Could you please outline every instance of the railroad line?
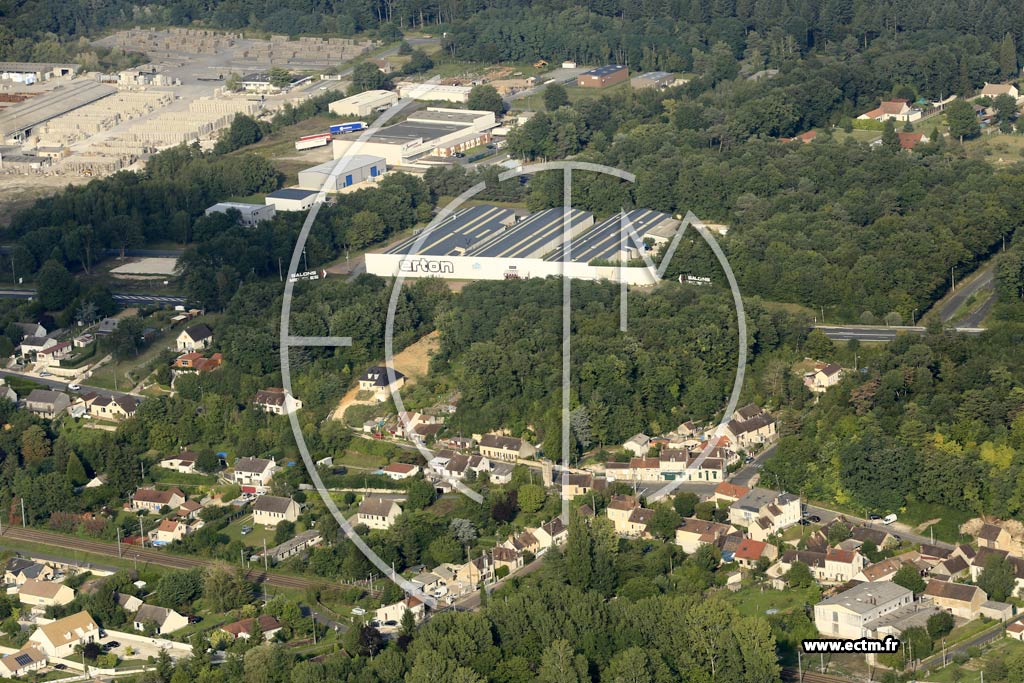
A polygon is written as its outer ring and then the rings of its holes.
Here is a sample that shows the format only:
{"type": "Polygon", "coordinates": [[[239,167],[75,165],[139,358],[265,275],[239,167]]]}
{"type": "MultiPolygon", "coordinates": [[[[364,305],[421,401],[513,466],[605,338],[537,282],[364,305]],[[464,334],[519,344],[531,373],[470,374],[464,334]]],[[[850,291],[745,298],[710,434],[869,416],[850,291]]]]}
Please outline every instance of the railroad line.
{"type": "MultiPolygon", "coordinates": [[[[174,554],[150,548],[124,544],[120,555],[116,544],[104,541],[78,538],[50,531],[15,527],[7,527],[1,535],[12,539],[41,544],[61,549],[77,550],[107,557],[119,557],[123,559],[135,559],[181,570],[202,569],[218,564],[216,561],[174,554]]],[[[331,585],[354,585],[341,582],[331,582],[324,580],[290,576],[261,570],[249,569],[245,575],[249,580],[281,588],[303,589],[331,585]]],[[[379,591],[370,591],[362,587],[373,595],[379,591]]]]}
{"type": "Polygon", "coordinates": [[[805,670],[802,672],[802,679],[798,670],[790,668],[783,668],[781,674],[781,679],[788,683],[851,683],[854,679],[847,678],[805,670]]]}

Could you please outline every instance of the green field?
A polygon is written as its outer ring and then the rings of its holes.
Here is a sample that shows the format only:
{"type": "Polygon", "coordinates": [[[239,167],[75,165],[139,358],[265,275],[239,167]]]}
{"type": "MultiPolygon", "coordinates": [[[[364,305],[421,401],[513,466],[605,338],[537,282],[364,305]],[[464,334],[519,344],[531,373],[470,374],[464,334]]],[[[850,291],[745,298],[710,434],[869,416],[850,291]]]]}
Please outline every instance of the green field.
{"type": "Polygon", "coordinates": [[[784,612],[803,608],[804,604],[817,602],[819,598],[819,590],[815,587],[803,591],[789,589],[782,591],[768,589],[762,590],[757,587],[747,587],[733,593],[726,592],[722,594],[726,600],[732,603],[742,615],[749,616],[764,615],[766,610],[773,609],[784,612]]]}
{"type": "Polygon", "coordinates": [[[940,505],[917,502],[907,506],[907,508],[899,513],[899,521],[915,527],[933,519],[939,519],[940,521],[918,532],[924,535],[934,533],[935,539],[958,544],[962,539],[958,527],[972,517],[971,513],[953,509],[940,505]]]}

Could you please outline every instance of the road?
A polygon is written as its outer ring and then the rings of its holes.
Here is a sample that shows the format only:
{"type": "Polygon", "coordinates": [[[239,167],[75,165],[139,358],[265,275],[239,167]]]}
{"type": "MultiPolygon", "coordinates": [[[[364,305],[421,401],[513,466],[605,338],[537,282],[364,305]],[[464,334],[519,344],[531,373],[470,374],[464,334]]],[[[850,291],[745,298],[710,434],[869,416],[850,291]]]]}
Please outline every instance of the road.
{"type": "Polygon", "coordinates": [[[976,274],[974,278],[961,285],[956,291],[951,293],[938,307],[937,312],[943,322],[950,322],[964,303],[971,297],[980,294],[987,297],[983,305],[959,322],[962,327],[978,327],[987,314],[994,301],[994,262],[990,262],[981,268],[976,274]]]}
{"type": "MultiPolygon", "coordinates": [[[[942,667],[944,659],[947,664],[958,654],[966,655],[968,650],[973,647],[978,647],[1004,636],[1005,629],[1001,626],[984,632],[947,649],[944,658],[941,650],[918,664],[917,670],[925,671],[942,667]]],[[[941,644],[936,647],[942,648],[941,644]]]]}
{"type": "Polygon", "coordinates": [[[777,444],[773,444],[754,457],[754,461],[745,465],[734,473],[729,479],[730,483],[751,488],[753,479],[760,473],[765,461],[771,457],[775,452],[777,448],[777,444]]]}
{"type": "MultiPolygon", "coordinates": [[[[489,592],[501,586],[503,582],[513,577],[520,578],[528,575],[536,571],[541,567],[544,557],[542,556],[536,558],[530,563],[524,566],[514,573],[490,586],[489,592]]],[[[480,593],[478,590],[471,593],[460,600],[456,601],[450,608],[456,611],[470,611],[480,608],[480,593]]]]}
{"type": "MultiPolygon", "coordinates": [[[[188,556],[177,555],[164,551],[124,544],[119,555],[117,543],[95,540],[90,540],[42,530],[7,526],[0,537],[0,546],[5,538],[44,545],[65,550],[79,551],[108,557],[135,560],[176,569],[203,569],[222,563],[188,556]]],[[[249,569],[247,575],[248,580],[280,588],[305,589],[329,584],[350,585],[343,582],[312,579],[262,571],[258,569],[249,569]]]]}
{"type": "MultiPolygon", "coordinates": [[[[186,301],[185,297],[143,293],[121,293],[112,295],[113,299],[121,304],[132,305],[148,305],[152,304],[167,305],[185,305],[186,301]]],[[[32,299],[36,297],[35,290],[0,289],[0,298],[32,299]]]]}
{"type": "Polygon", "coordinates": [[[895,339],[898,333],[903,332],[918,334],[923,334],[927,329],[919,326],[876,326],[854,325],[820,325],[814,325],[815,329],[821,330],[828,338],[834,341],[845,341],[855,339],[862,341],[891,341],[895,339]]]}
{"type": "Polygon", "coordinates": [[[805,504],[807,514],[820,516],[822,524],[826,524],[841,516],[847,520],[863,526],[883,529],[898,536],[903,540],[919,544],[927,544],[949,549],[954,548],[952,544],[936,540],[932,540],[930,536],[915,533],[906,525],[898,522],[887,526],[880,522],[858,517],[810,504],[805,504]]]}
{"type": "MultiPolygon", "coordinates": [[[[40,377],[33,375],[6,370],[0,370],[0,376],[7,377],[15,377],[27,380],[44,385],[50,389],[64,392],[68,391],[69,382],[51,377],[40,377]]],[[[94,392],[101,396],[116,397],[120,397],[132,395],[126,392],[114,391],[100,387],[85,385],[80,385],[81,388],[74,391],[79,394],[83,393],[94,392]]]]}

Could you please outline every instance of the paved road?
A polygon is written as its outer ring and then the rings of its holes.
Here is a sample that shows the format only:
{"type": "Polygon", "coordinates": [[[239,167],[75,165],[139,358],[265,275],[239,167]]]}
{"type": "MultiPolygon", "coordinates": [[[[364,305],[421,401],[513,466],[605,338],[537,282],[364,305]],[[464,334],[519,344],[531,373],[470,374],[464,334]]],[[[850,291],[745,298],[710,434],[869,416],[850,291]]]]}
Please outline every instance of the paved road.
{"type": "Polygon", "coordinates": [[[976,277],[961,286],[954,292],[939,306],[938,313],[943,322],[950,321],[967,299],[974,295],[988,296],[982,308],[986,309],[982,315],[977,315],[978,311],[964,319],[961,324],[964,327],[977,327],[990,307],[994,296],[993,282],[994,278],[994,261],[980,268],[976,277]]]}
{"type": "Polygon", "coordinates": [[[891,341],[895,339],[898,333],[903,332],[918,334],[923,334],[927,329],[919,326],[876,326],[854,325],[814,325],[815,329],[819,329],[830,339],[837,341],[844,341],[854,339],[862,341],[891,341]]]}
{"type": "MultiPolygon", "coordinates": [[[[514,573],[490,586],[489,592],[500,586],[504,582],[510,578],[514,577],[519,578],[526,576],[536,571],[541,567],[544,557],[542,556],[537,558],[514,573]]],[[[468,611],[480,608],[480,593],[478,589],[451,605],[451,609],[458,611],[468,611]]]]}
{"type": "MultiPolygon", "coordinates": [[[[1004,627],[999,627],[982,633],[947,649],[945,653],[945,660],[948,665],[957,654],[967,654],[967,650],[973,647],[979,647],[996,639],[1004,636],[1004,627]]],[[[940,649],[938,653],[933,655],[919,663],[917,670],[924,671],[942,667],[944,658],[941,649],[941,642],[935,646],[940,649]]]]}
{"type": "MultiPolygon", "coordinates": [[[[185,297],[156,294],[138,293],[122,293],[111,295],[114,300],[123,304],[148,304],[171,305],[185,305],[186,301],[185,297]]],[[[37,293],[33,290],[5,289],[0,289],[0,298],[34,299],[37,293]]]]}
{"type": "MultiPolygon", "coordinates": [[[[44,385],[51,389],[64,392],[68,390],[69,382],[52,377],[40,377],[33,375],[7,370],[0,370],[0,376],[22,378],[40,384],[44,385]]],[[[80,389],[73,393],[86,393],[91,391],[103,396],[116,397],[132,395],[126,392],[115,391],[99,387],[85,385],[81,385],[80,389]]]]}
{"type": "Polygon", "coordinates": [[[933,544],[940,547],[949,549],[955,547],[951,544],[937,540],[933,542],[930,536],[923,535],[912,532],[909,527],[898,522],[892,525],[886,526],[877,521],[873,521],[810,504],[805,504],[807,514],[820,516],[823,525],[841,516],[851,522],[855,522],[861,525],[885,530],[898,536],[902,539],[917,544],[933,544]]]}
{"type": "Polygon", "coordinates": [[[746,465],[732,475],[729,481],[740,486],[751,487],[751,483],[755,476],[759,475],[763,466],[765,461],[771,457],[775,452],[777,448],[777,444],[773,444],[754,457],[754,461],[746,465]]]}

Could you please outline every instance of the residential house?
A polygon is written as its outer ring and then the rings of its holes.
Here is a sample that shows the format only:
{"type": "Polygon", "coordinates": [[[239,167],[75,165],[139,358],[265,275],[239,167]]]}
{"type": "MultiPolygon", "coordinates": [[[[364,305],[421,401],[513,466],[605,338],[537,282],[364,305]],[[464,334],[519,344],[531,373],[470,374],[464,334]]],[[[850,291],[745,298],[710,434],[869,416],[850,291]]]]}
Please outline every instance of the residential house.
{"type": "Polygon", "coordinates": [[[858,119],[863,120],[870,120],[881,121],[892,120],[902,122],[913,122],[918,120],[922,117],[923,113],[920,109],[915,108],[905,99],[894,99],[881,102],[878,108],[869,111],[859,116],[858,119]]]}
{"type": "Polygon", "coordinates": [[[165,490],[159,490],[151,488],[140,488],[133,494],[128,508],[134,511],[146,510],[153,512],[159,512],[165,506],[175,509],[185,502],[185,494],[175,486],[165,490]]]}
{"type": "Polygon", "coordinates": [[[498,546],[493,549],[491,554],[493,563],[494,563],[496,572],[503,567],[507,567],[510,573],[514,572],[521,568],[524,562],[522,553],[511,548],[498,546]]]}
{"type": "Polygon", "coordinates": [[[21,585],[18,590],[18,596],[22,604],[42,609],[49,607],[66,605],[75,599],[75,591],[68,586],[51,581],[28,580],[21,585]]]}
{"type": "Polygon", "coordinates": [[[376,620],[383,626],[393,628],[399,627],[406,611],[411,612],[416,622],[419,623],[424,619],[426,611],[426,607],[424,603],[414,596],[408,596],[400,601],[387,606],[383,606],[376,610],[375,615],[376,620]]]}
{"type": "Polygon", "coordinates": [[[764,488],[754,488],[745,496],[732,504],[729,511],[729,521],[734,525],[747,528],[748,535],[755,540],[765,540],[770,536],[781,531],[798,522],[801,517],[801,503],[799,498],[793,494],[779,493],[764,488]]]}
{"type": "Polygon", "coordinates": [[[48,565],[24,558],[18,557],[13,557],[6,563],[4,575],[4,584],[20,586],[30,580],[49,581],[54,577],[54,570],[48,565]]]}
{"type": "Polygon", "coordinates": [[[489,463],[486,458],[477,455],[457,454],[453,453],[448,459],[441,469],[441,474],[449,479],[460,480],[464,479],[471,472],[477,474],[489,471],[489,463]]]}
{"type": "Polygon", "coordinates": [[[179,519],[174,520],[168,519],[163,519],[159,525],[148,534],[151,543],[155,546],[167,545],[176,541],[182,540],[191,530],[188,524],[179,519]]]}
{"type": "Polygon", "coordinates": [[[40,352],[57,344],[57,340],[48,336],[31,336],[23,338],[19,346],[21,358],[33,358],[40,352]]]}
{"type": "Polygon", "coordinates": [[[886,581],[891,581],[896,572],[903,566],[903,562],[895,558],[888,558],[879,562],[868,565],[862,568],[853,578],[854,580],[871,582],[886,581]]]}
{"type": "Polygon", "coordinates": [[[404,480],[416,476],[420,471],[420,466],[406,463],[395,462],[389,464],[382,469],[383,474],[389,478],[395,480],[404,480]]]}
{"type": "Polygon", "coordinates": [[[646,458],[650,449],[650,437],[642,433],[638,433],[631,437],[623,444],[623,448],[631,453],[638,458],[646,458]]]}
{"type": "MultiPolygon", "coordinates": [[[[257,627],[257,623],[255,618],[247,618],[222,626],[220,630],[229,634],[234,638],[249,639],[257,627]]],[[[271,640],[281,630],[282,626],[276,618],[270,615],[261,615],[258,617],[258,628],[262,632],[264,640],[271,640]]]]}
{"type": "Polygon", "coordinates": [[[133,614],[139,610],[144,603],[141,599],[133,595],[118,592],[114,592],[113,596],[118,605],[130,614],[133,614]]]}
{"type": "Polygon", "coordinates": [[[0,398],[5,399],[14,404],[17,404],[18,400],[18,394],[9,386],[6,383],[1,377],[0,379],[0,398]]]}
{"type": "Polygon", "coordinates": [[[119,421],[135,416],[140,401],[133,396],[125,394],[114,397],[96,394],[95,392],[91,392],[83,397],[88,414],[95,418],[119,421]]]}
{"type": "Polygon", "coordinates": [[[303,553],[309,548],[319,544],[323,539],[321,532],[314,530],[308,530],[298,534],[294,537],[268,550],[265,554],[271,562],[278,563],[296,555],[303,553]]]}
{"type": "Polygon", "coordinates": [[[25,408],[31,412],[41,417],[48,419],[53,419],[67,410],[70,406],[70,398],[65,394],[60,392],[48,390],[35,389],[31,391],[25,400],[25,408]]]}
{"type": "Polygon", "coordinates": [[[490,556],[485,554],[471,560],[461,565],[455,567],[454,580],[467,586],[474,587],[478,586],[481,582],[486,583],[493,581],[494,577],[494,565],[490,556]]]}
{"type": "Polygon", "coordinates": [[[0,677],[9,678],[20,677],[39,670],[47,666],[48,662],[47,656],[37,648],[30,645],[26,646],[12,653],[0,658],[0,677]]]}
{"type": "Polygon", "coordinates": [[[193,373],[200,374],[218,369],[223,363],[223,356],[220,352],[212,354],[209,358],[205,357],[199,352],[190,352],[177,357],[173,365],[174,371],[178,373],[193,373]]]}
{"type": "Polygon", "coordinates": [[[388,529],[393,525],[402,512],[400,506],[393,500],[376,497],[367,497],[360,504],[357,515],[357,524],[363,524],[372,529],[388,529]]]}
{"type": "Polygon", "coordinates": [[[155,625],[154,633],[158,635],[171,633],[187,626],[188,618],[171,609],[143,603],[136,612],[133,618],[133,628],[138,631],[145,631],[150,623],[155,625]]]}
{"type": "Polygon", "coordinates": [[[374,366],[367,369],[358,379],[358,386],[360,391],[368,391],[372,392],[376,401],[381,402],[387,401],[391,396],[392,392],[401,389],[405,383],[405,376],[394,369],[394,381],[390,380],[388,369],[381,366],[374,366]]]}
{"type": "Polygon", "coordinates": [[[257,498],[252,505],[253,520],[255,524],[271,527],[275,527],[283,521],[297,522],[300,512],[300,505],[290,497],[264,495],[257,498]]]}
{"type": "Polygon", "coordinates": [[[931,140],[922,133],[916,132],[907,132],[899,131],[897,134],[900,146],[904,150],[913,150],[920,144],[929,142],[931,140]]]}
{"type": "Polygon", "coordinates": [[[92,617],[85,611],[77,613],[38,627],[28,639],[28,643],[36,647],[50,658],[64,658],[73,654],[76,646],[99,641],[99,629],[92,617]]]}
{"type": "Polygon", "coordinates": [[[613,523],[616,533],[621,534],[626,534],[631,527],[629,522],[631,514],[640,507],[639,503],[635,497],[630,496],[617,495],[613,496],[606,509],[607,516],[613,523]]]}
{"type": "Polygon", "coordinates": [[[638,507],[632,511],[625,525],[625,534],[634,537],[647,537],[647,528],[654,514],[654,510],[638,507]]]}
{"type": "Polygon", "coordinates": [[[23,339],[29,337],[46,337],[48,332],[45,326],[38,322],[16,322],[12,324],[19,329],[23,339]]]}
{"type": "Polygon", "coordinates": [[[777,435],[777,428],[775,419],[767,413],[763,413],[742,421],[734,419],[729,421],[724,430],[724,434],[737,448],[748,449],[754,446],[771,442],[777,435]]]}
{"type": "Polygon", "coordinates": [[[770,562],[775,560],[778,556],[778,550],[774,545],[752,539],[746,538],[739,545],[738,549],[734,552],[734,559],[740,566],[751,568],[756,567],[761,558],[765,558],[770,562]]]}
{"type": "Polygon", "coordinates": [[[830,548],[826,554],[825,561],[825,581],[835,583],[846,583],[853,580],[867,565],[867,559],[855,550],[848,550],[837,548],[830,548]]]}
{"type": "Polygon", "coordinates": [[[880,550],[898,545],[899,541],[896,537],[884,529],[870,527],[858,525],[852,527],[850,531],[852,539],[857,541],[862,545],[869,540],[880,550]]]}
{"type": "Polygon", "coordinates": [[[781,577],[785,575],[797,561],[807,566],[815,580],[822,581],[826,574],[825,563],[826,553],[807,550],[786,550],[779,559],[777,574],[781,577]]]}
{"type": "Polygon", "coordinates": [[[1003,94],[1008,95],[1014,99],[1018,105],[1024,104],[1024,98],[1022,98],[1019,90],[1014,84],[994,84],[986,82],[979,93],[979,97],[988,97],[994,100],[998,96],[1003,94]]]}
{"type": "Polygon", "coordinates": [[[560,517],[554,517],[553,519],[537,528],[532,530],[532,533],[537,540],[541,549],[549,548],[562,545],[565,543],[568,537],[568,530],[560,517]]]}
{"type": "Polygon", "coordinates": [[[61,360],[68,359],[71,355],[73,350],[71,341],[64,341],[49,346],[39,351],[36,356],[36,361],[42,363],[47,367],[59,366],[61,360]]]}
{"type": "Polygon", "coordinates": [[[924,559],[931,562],[937,563],[952,556],[953,549],[943,546],[932,544],[922,543],[919,548],[919,555],[924,559]]]}
{"type": "Polygon", "coordinates": [[[1022,614],[1005,626],[1005,630],[1008,637],[1024,642],[1024,614],[1022,614]]]}
{"type": "Polygon", "coordinates": [[[90,479],[84,486],[84,488],[97,488],[106,485],[107,481],[107,478],[105,474],[99,474],[90,479]]]}
{"type": "Polygon", "coordinates": [[[735,531],[730,525],[693,518],[683,518],[682,523],[675,531],[675,542],[686,554],[692,554],[704,545],[715,545],[719,539],[735,531]]]}
{"type": "Polygon", "coordinates": [[[286,415],[302,408],[302,402],[292,396],[282,388],[271,388],[258,391],[254,400],[254,404],[256,408],[268,413],[279,415],[286,415]]]}
{"type": "Polygon", "coordinates": [[[1005,527],[995,524],[985,523],[976,535],[979,549],[985,548],[1005,551],[1014,554],[1020,554],[1020,543],[1014,540],[1009,531],[1005,527]]]}
{"type": "Polygon", "coordinates": [[[815,624],[821,635],[833,638],[856,639],[869,635],[866,625],[885,615],[912,603],[914,597],[912,591],[890,581],[863,583],[841,593],[823,600],[814,606],[815,624]]]}
{"type": "Polygon", "coordinates": [[[988,600],[987,594],[979,587],[966,584],[948,582],[931,579],[921,597],[928,599],[940,608],[958,617],[968,620],[976,618],[980,613],[982,604],[988,600]]]}
{"type": "Polygon", "coordinates": [[[716,486],[712,499],[716,502],[723,501],[729,503],[734,503],[749,494],[751,490],[750,488],[728,482],[722,482],[716,486]]]}
{"type": "Polygon", "coordinates": [[[581,495],[589,494],[594,487],[594,476],[590,473],[574,473],[567,470],[562,472],[561,481],[561,496],[563,500],[572,500],[581,495]]]}
{"type": "Polygon", "coordinates": [[[213,331],[205,324],[200,323],[183,330],[178,336],[176,340],[176,351],[189,353],[207,349],[213,342],[213,331]]]}
{"type": "Polygon", "coordinates": [[[823,393],[840,382],[843,377],[843,370],[841,366],[833,363],[815,363],[814,369],[804,374],[804,383],[811,392],[816,393],[823,393]]]}
{"type": "Polygon", "coordinates": [[[929,575],[934,578],[947,581],[952,581],[959,578],[963,578],[968,575],[970,567],[966,559],[958,555],[941,560],[930,569],[929,575]]]}
{"type": "Polygon", "coordinates": [[[196,461],[198,457],[198,453],[188,450],[184,450],[173,456],[162,459],[159,463],[159,467],[183,474],[192,474],[196,473],[196,461]]]}
{"type": "Polygon", "coordinates": [[[444,447],[451,449],[464,451],[473,449],[476,445],[475,439],[459,436],[444,438],[441,442],[444,447]]]}
{"type": "Polygon", "coordinates": [[[486,434],[478,437],[480,455],[500,461],[511,462],[521,459],[531,458],[536,455],[536,448],[531,444],[520,438],[493,434],[486,434]]]}
{"type": "Polygon", "coordinates": [[[238,459],[235,464],[231,476],[232,480],[240,486],[242,491],[247,493],[262,494],[267,493],[274,474],[279,468],[273,460],[261,458],[244,457],[238,459]]]}
{"type": "Polygon", "coordinates": [[[96,331],[96,335],[105,336],[112,335],[118,328],[120,323],[120,319],[111,317],[109,317],[101,320],[98,325],[96,331]]]}

